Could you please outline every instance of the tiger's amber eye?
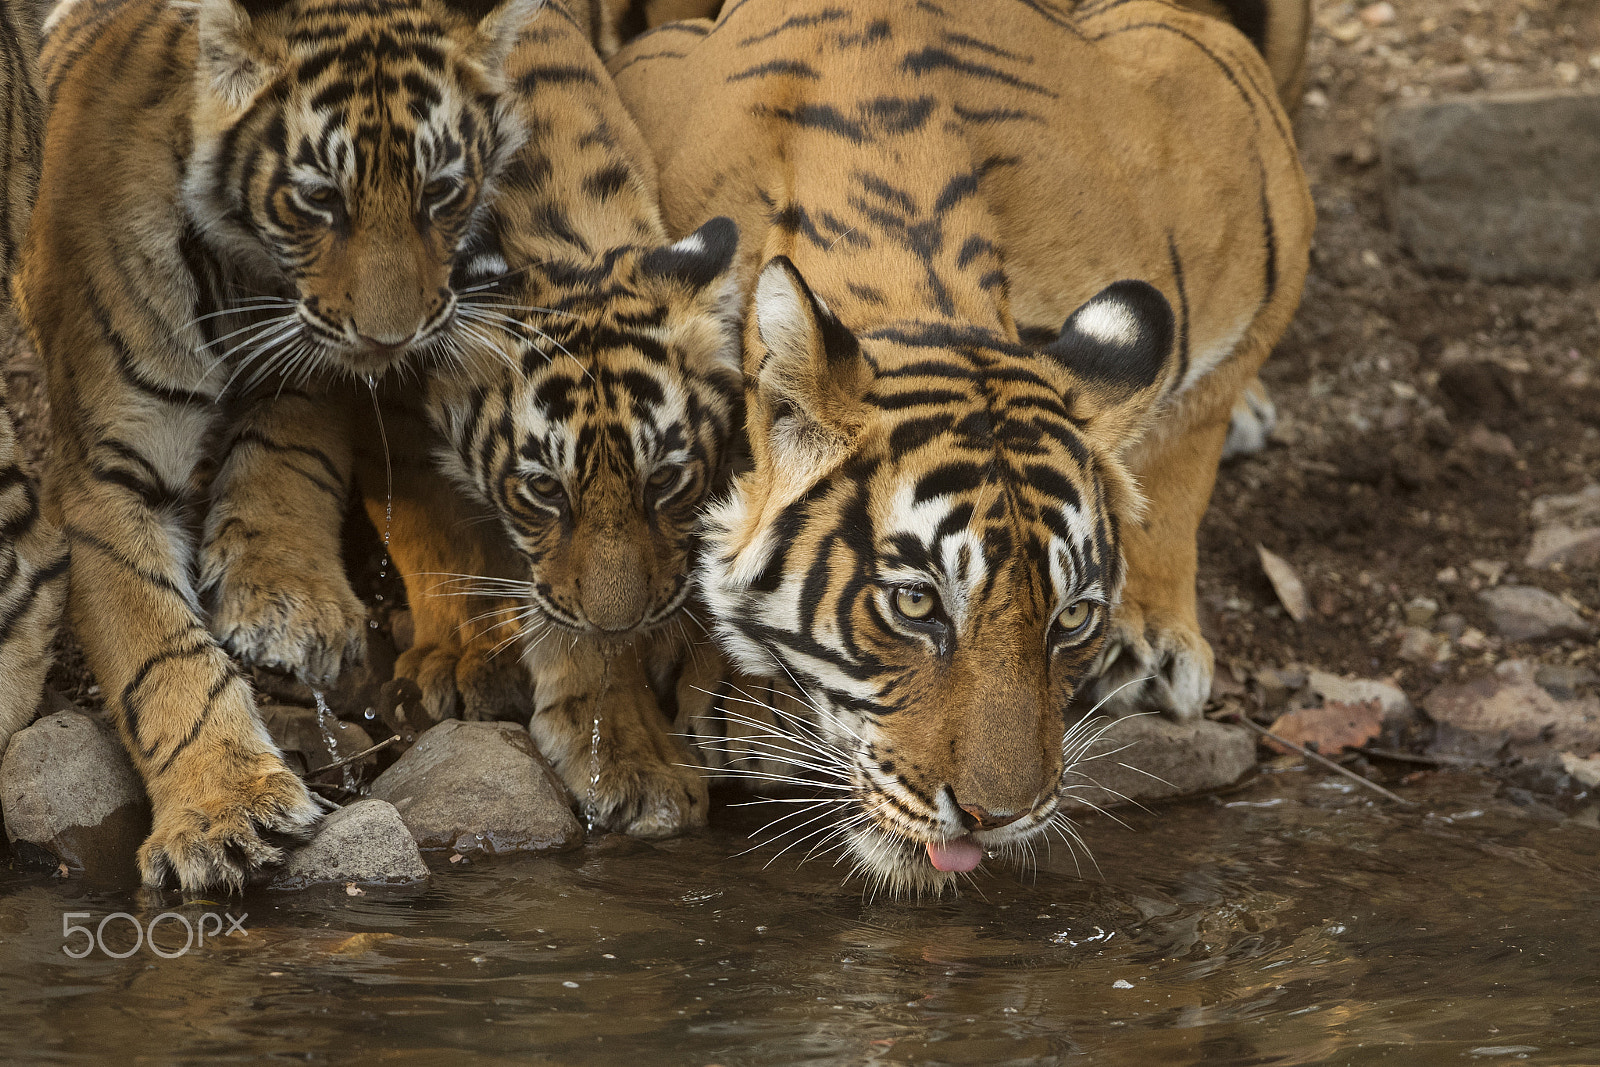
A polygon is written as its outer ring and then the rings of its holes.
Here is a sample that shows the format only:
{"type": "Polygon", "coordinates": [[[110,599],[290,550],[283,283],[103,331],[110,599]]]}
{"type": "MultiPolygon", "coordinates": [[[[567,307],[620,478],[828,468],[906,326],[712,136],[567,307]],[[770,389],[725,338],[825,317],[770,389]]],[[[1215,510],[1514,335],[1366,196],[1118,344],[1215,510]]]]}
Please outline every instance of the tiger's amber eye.
{"type": "Polygon", "coordinates": [[[916,586],[896,588],[893,598],[894,607],[904,617],[913,621],[925,621],[935,612],[938,602],[937,597],[928,587],[916,586]]]}
{"type": "Polygon", "coordinates": [[[679,469],[671,467],[662,467],[653,472],[648,480],[648,484],[651,489],[659,491],[667,489],[677,481],[679,476],[679,469]]]}
{"type": "Polygon", "coordinates": [[[335,202],[339,195],[338,190],[331,186],[315,186],[300,189],[302,197],[315,206],[327,206],[335,202]]]}
{"type": "Polygon", "coordinates": [[[1094,617],[1094,603],[1088,600],[1081,600],[1069,605],[1060,612],[1056,618],[1056,624],[1062,632],[1068,636],[1073,636],[1085,630],[1094,617]]]}
{"type": "Polygon", "coordinates": [[[425,184],[422,191],[424,199],[429,202],[439,201],[449,195],[456,185],[452,179],[435,179],[425,184]]]}
{"type": "Polygon", "coordinates": [[[560,482],[553,477],[543,476],[532,480],[528,485],[536,495],[549,499],[559,498],[563,491],[560,482]]]}

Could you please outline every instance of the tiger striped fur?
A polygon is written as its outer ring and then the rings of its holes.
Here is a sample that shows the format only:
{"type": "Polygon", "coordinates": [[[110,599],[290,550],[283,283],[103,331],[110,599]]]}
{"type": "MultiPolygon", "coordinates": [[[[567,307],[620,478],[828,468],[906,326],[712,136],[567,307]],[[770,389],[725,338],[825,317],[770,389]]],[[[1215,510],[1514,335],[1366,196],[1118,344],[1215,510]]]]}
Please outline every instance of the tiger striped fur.
{"type": "MultiPolygon", "coordinates": [[[[60,531],[41,514],[38,495],[23,465],[23,451],[7,401],[4,379],[0,377],[0,755],[12,734],[31,719],[37,708],[66,591],[67,549],[60,531]]],[[[27,228],[37,184],[43,114],[36,69],[37,36],[27,7],[18,0],[0,0],[0,151],[4,156],[0,177],[0,341],[0,371],[9,365],[19,335],[11,303],[11,279],[27,228]]]]}
{"type": "Polygon", "coordinates": [[[533,136],[503,176],[492,219],[459,284],[476,342],[504,354],[482,373],[433,375],[425,412],[388,400],[385,433],[367,427],[361,474],[369,511],[405,580],[417,636],[396,671],[418,681],[431,716],[526,719],[541,750],[587,810],[592,826],[656,838],[705,824],[706,787],[663,710],[679,677],[697,678],[683,610],[700,510],[720,475],[735,426],[740,389],[731,265],[738,234],[724,218],[670,246],[659,218],[653,165],[577,17],[554,0],[524,34],[507,66],[513,81],[543,77],[521,115],[533,136]],[[389,440],[396,489],[390,502],[384,458],[369,446],[389,440]],[[429,450],[442,456],[448,481],[431,468],[429,450]]]}
{"type": "Polygon", "coordinates": [[[523,140],[504,61],[540,0],[65,0],[49,17],[41,65],[50,104],[38,200],[18,276],[18,305],[47,369],[55,435],[43,496],[74,547],[68,615],[153,804],[153,829],[138,858],[147,883],[174,876],[183,887],[235,886],[282,855],[272,836],[305,833],[319,809],[259,724],[250,685],[228,654],[323,681],[364,653],[366,614],[338,566],[339,513],[350,490],[350,445],[340,420],[326,417],[330,383],[420,369],[453,357],[462,319],[449,278],[483,223],[496,179],[523,140]]]}
{"type": "Polygon", "coordinates": [[[733,0],[715,20],[664,25],[621,50],[610,66],[658,159],[667,227],[682,233],[713,214],[733,217],[743,233],[738,272],[748,297],[744,337],[747,422],[754,466],[711,513],[699,580],[722,643],[740,668],[798,691],[787,715],[792,750],[829,775],[848,816],[833,823],[834,840],[869,878],[898,891],[938,891],[991,852],[1022,849],[1052,824],[1083,752],[1068,701],[1106,700],[1108,710],[1199,714],[1213,663],[1195,618],[1195,540],[1235,401],[1291,318],[1305,277],[1313,213],[1288,126],[1263,59],[1234,28],[1159,0],[864,0],[850,5],[733,0]]]}

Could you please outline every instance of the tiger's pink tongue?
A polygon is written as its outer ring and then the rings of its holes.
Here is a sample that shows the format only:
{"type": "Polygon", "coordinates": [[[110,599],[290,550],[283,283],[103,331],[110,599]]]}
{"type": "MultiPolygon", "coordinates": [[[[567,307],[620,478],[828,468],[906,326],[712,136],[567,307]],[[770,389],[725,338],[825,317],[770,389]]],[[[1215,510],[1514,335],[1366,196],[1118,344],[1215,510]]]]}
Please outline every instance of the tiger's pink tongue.
{"type": "Polygon", "coordinates": [[[984,852],[981,846],[969,835],[941,843],[928,843],[927,848],[930,861],[937,870],[947,872],[965,872],[973,870],[983,860],[984,852]]]}

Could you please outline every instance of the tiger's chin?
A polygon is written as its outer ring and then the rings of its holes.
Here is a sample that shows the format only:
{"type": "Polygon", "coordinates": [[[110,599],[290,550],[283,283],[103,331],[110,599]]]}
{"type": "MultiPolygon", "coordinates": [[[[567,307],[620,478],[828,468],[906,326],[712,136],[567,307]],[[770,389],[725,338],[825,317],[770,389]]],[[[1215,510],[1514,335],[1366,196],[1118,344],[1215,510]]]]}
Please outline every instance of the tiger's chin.
{"type": "Polygon", "coordinates": [[[958,837],[924,841],[874,825],[858,826],[850,831],[846,853],[840,863],[854,863],[853,874],[865,879],[867,896],[885,895],[892,899],[937,899],[957,891],[959,878],[979,872],[987,861],[996,860],[1011,866],[1031,855],[1034,842],[1042,837],[1050,819],[1046,818],[1022,833],[965,834],[958,837]]]}

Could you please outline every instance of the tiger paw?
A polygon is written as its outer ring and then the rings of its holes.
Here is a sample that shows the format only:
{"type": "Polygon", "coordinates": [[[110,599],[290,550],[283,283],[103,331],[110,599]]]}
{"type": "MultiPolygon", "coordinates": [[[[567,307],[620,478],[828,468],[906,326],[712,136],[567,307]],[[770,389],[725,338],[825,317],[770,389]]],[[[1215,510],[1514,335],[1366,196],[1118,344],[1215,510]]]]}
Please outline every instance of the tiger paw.
{"type": "Polygon", "coordinates": [[[362,661],[366,651],[367,609],[355,595],[337,559],[294,565],[241,552],[230,552],[222,545],[208,545],[203,552],[203,581],[209,594],[211,631],[242,663],[291,672],[310,684],[331,683],[344,666],[362,661]]]}
{"type": "Polygon", "coordinates": [[[413,679],[423,693],[423,708],[434,722],[455,717],[470,721],[512,720],[525,723],[531,712],[531,679],[515,645],[481,636],[465,642],[451,638],[440,642],[415,645],[399,658],[394,675],[413,679]]]}
{"type": "Polygon", "coordinates": [[[597,827],[644,839],[663,839],[706,826],[710,800],[704,778],[697,768],[670,764],[654,759],[610,759],[601,761],[598,778],[591,786],[592,773],[579,764],[576,782],[567,782],[597,827]]]}
{"type": "Polygon", "coordinates": [[[1195,626],[1176,619],[1165,620],[1141,612],[1135,605],[1125,602],[1084,685],[1074,703],[1112,717],[1151,711],[1181,722],[1199,718],[1209,693],[1214,665],[1212,648],[1195,626]]]}
{"type": "Polygon", "coordinates": [[[307,836],[320,818],[321,810],[298,777],[290,772],[276,753],[261,753],[244,776],[220,780],[209,773],[189,776],[155,793],[152,832],[139,851],[138,859],[143,882],[157,888],[175,876],[183,891],[197,891],[212,888],[239,890],[257,873],[282,861],[284,852],[269,840],[274,837],[297,839],[307,836]]]}
{"type": "Polygon", "coordinates": [[[1256,454],[1264,450],[1277,422],[1276,408],[1263,383],[1257,377],[1249,383],[1240,395],[1231,412],[1228,430],[1221,456],[1222,461],[1256,454]]]}

